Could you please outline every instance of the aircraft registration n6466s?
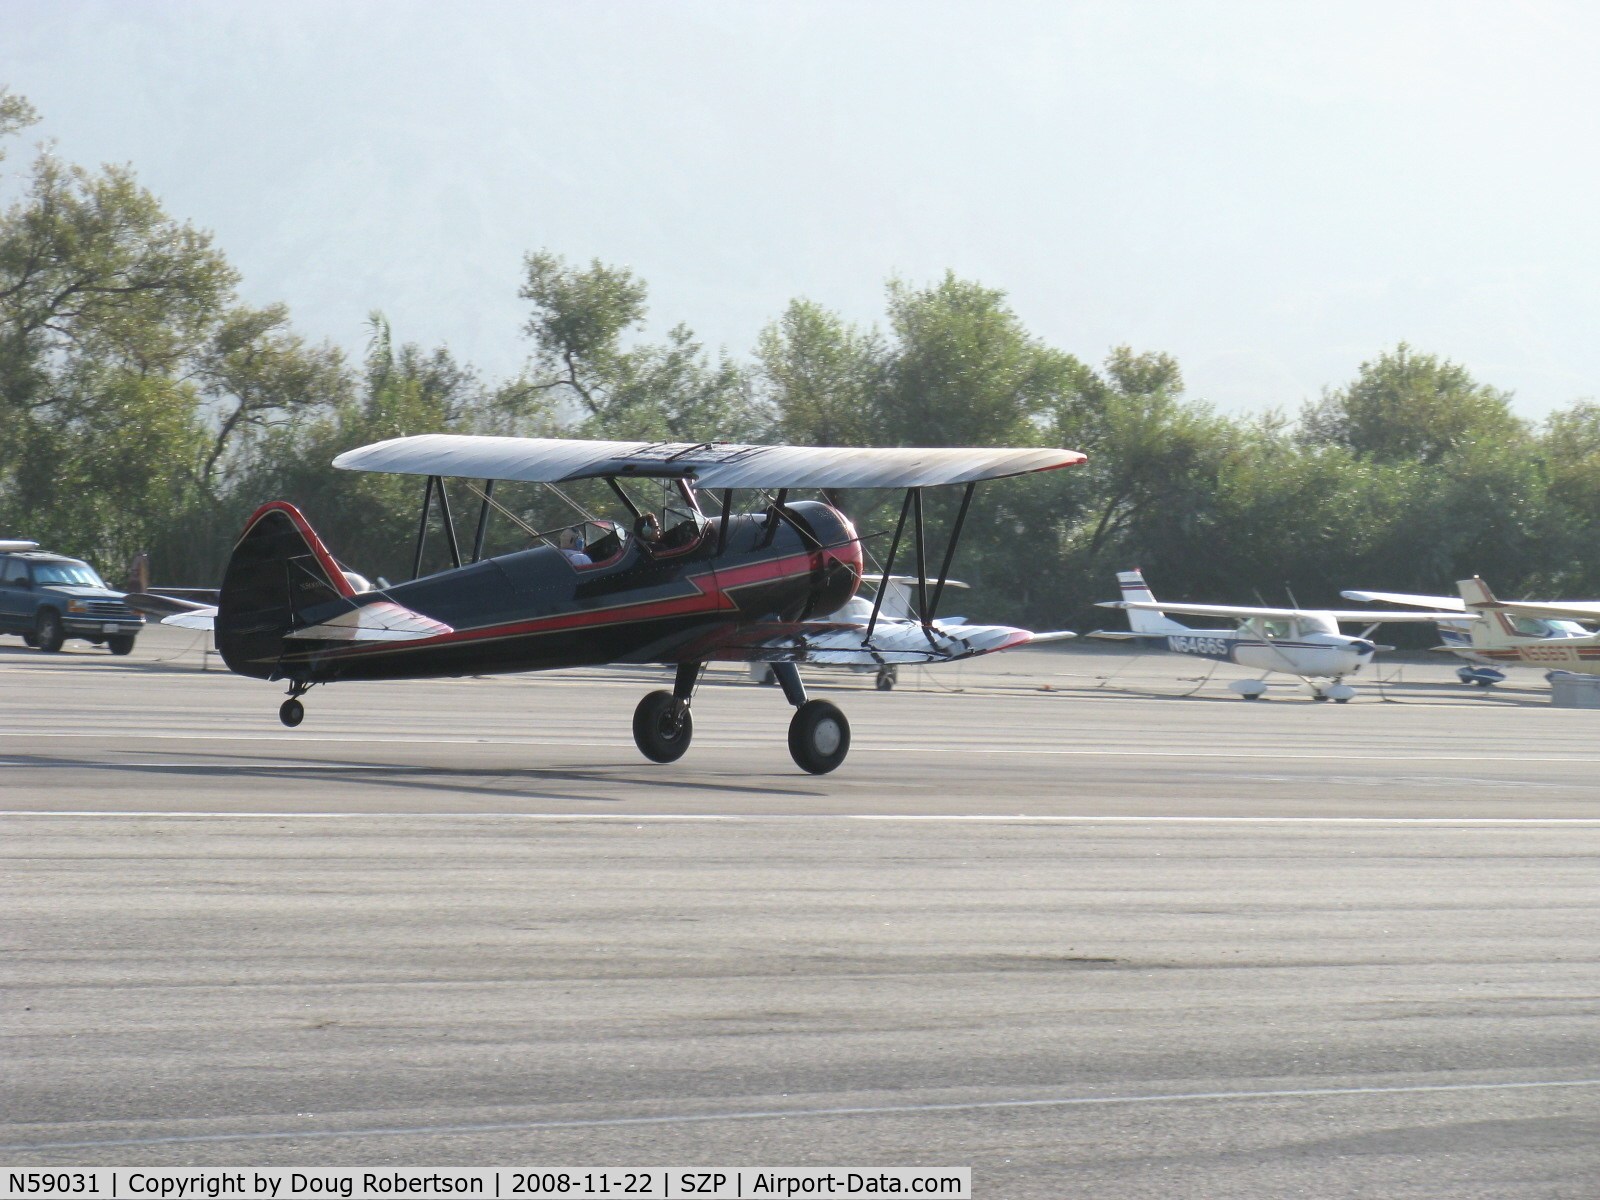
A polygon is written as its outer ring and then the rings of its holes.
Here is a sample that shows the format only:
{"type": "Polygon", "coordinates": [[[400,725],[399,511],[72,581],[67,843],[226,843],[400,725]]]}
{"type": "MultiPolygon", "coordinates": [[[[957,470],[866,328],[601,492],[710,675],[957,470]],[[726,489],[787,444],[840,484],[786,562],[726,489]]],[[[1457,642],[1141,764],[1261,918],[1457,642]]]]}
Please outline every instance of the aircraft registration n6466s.
{"type": "Polygon", "coordinates": [[[399,585],[377,588],[342,568],[293,504],[268,502],[250,518],[228,561],[215,607],[185,606],[169,623],[214,627],[217,649],[231,671],[289,684],[279,719],[293,728],[305,717],[300,696],[315,685],[340,681],[459,676],[623,663],[676,665],[674,688],[645,695],[634,713],[632,734],[643,755],[659,763],[677,760],[691,743],[691,699],[707,662],[769,663],[795,712],[789,724],[788,749],[800,768],[820,775],[838,767],[849,751],[849,724],[836,705],[806,696],[796,663],[884,665],[954,661],[1029,642],[1026,629],[938,622],[938,607],[976,482],[1076,465],[1086,457],[1077,451],[1045,448],[848,448],[592,441],[433,434],[398,438],[346,452],[333,461],[337,468],[426,476],[413,575],[418,574],[435,495],[452,567],[399,585]],[[788,499],[791,489],[905,489],[883,573],[889,579],[902,548],[915,567],[916,621],[879,621],[884,584],[864,620],[831,618],[861,585],[864,557],[861,538],[845,514],[823,502],[788,499]],[[574,525],[532,534],[538,544],[521,552],[483,558],[484,531],[492,509],[522,523],[492,497],[496,480],[558,484],[603,479],[618,503],[618,521],[580,511],[574,525]],[[966,485],[940,566],[931,579],[922,490],[940,485],[966,485]],[[464,554],[449,512],[444,477],[484,481],[471,487],[482,501],[471,551],[464,554]],[[755,490],[762,502],[755,512],[734,513],[734,490],[755,490]],[[697,497],[718,491],[718,514],[706,517],[697,497]]]}
{"type": "MultiPolygon", "coordinates": [[[[1130,631],[1095,631],[1090,638],[1142,641],[1170,651],[1234,663],[1267,673],[1282,673],[1300,677],[1311,687],[1313,700],[1345,703],[1356,693],[1344,680],[1369,663],[1379,647],[1369,637],[1380,623],[1461,620],[1458,613],[1402,611],[1343,611],[1157,602],[1146,584],[1140,569],[1117,573],[1124,599],[1099,603],[1101,607],[1126,609],[1129,615],[1130,631]],[[1195,629],[1167,618],[1166,613],[1230,618],[1238,622],[1233,628],[1195,629]],[[1340,633],[1339,622],[1361,623],[1368,627],[1359,637],[1340,633]]],[[[1230,682],[1229,688],[1248,700],[1258,699],[1268,688],[1263,680],[1249,679],[1230,682]]]]}

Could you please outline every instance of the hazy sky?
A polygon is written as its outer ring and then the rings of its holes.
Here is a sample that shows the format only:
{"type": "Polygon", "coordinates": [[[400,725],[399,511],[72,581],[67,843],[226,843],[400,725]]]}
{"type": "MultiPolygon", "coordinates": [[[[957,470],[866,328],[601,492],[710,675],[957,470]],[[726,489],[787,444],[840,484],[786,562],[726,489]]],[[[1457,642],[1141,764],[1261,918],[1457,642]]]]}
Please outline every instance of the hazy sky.
{"type": "Polygon", "coordinates": [[[650,283],[653,334],[681,321],[741,357],[791,297],[804,295],[867,323],[880,319],[884,279],[932,280],[947,268],[1005,290],[1030,329],[1091,362],[1119,343],[1176,354],[1193,393],[1231,410],[1297,406],[1400,339],[1463,362],[1482,380],[1513,390],[1525,415],[1599,394],[1600,5],[1557,2],[1138,2],[940,3],[636,0],[527,2],[0,0],[0,81],[31,98],[46,119],[32,130],[72,162],[129,162],[175,214],[214,230],[253,301],[286,300],[303,332],[359,348],[368,311],[384,309],[401,339],[445,343],[493,377],[514,371],[525,354],[518,286],[523,252],[536,248],[632,266],[650,283]]]}

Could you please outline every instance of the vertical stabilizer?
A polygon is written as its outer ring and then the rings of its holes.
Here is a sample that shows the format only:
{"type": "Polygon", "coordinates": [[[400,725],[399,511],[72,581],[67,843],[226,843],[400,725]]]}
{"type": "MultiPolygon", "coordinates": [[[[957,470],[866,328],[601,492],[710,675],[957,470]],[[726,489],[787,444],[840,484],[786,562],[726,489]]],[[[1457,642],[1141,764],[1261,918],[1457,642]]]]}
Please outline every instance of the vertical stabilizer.
{"type": "MultiPolygon", "coordinates": [[[[1136,632],[1161,634],[1187,632],[1190,628],[1156,611],[1144,609],[1127,609],[1130,629],[1136,632]]],[[[1117,576],[1121,589],[1121,599],[1125,602],[1154,602],[1154,597],[1144,579],[1140,568],[1136,568],[1128,571],[1118,572],[1117,576]]]]}
{"type": "Polygon", "coordinates": [[[263,678],[278,678],[286,633],[306,623],[301,614],[354,594],[353,589],[314,530],[295,506],[277,501],[263,506],[250,518],[226,565],[214,626],[217,650],[230,669],[238,673],[263,678]]]}
{"type": "Polygon", "coordinates": [[[1460,596],[1467,606],[1474,608],[1483,607],[1498,607],[1499,603],[1493,595],[1487,584],[1477,575],[1471,579],[1458,581],[1457,585],[1460,596]]]}

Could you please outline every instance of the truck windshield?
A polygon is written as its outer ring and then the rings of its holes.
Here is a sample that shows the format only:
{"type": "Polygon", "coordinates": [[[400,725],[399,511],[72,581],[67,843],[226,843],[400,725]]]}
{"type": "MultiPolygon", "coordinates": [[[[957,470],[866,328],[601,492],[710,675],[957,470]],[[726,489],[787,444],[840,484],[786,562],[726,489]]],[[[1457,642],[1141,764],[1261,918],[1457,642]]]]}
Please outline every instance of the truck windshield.
{"type": "Polygon", "coordinates": [[[57,584],[102,588],[106,586],[93,569],[86,564],[78,562],[52,562],[40,563],[36,562],[33,566],[33,575],[37,586],[57,584]]]}

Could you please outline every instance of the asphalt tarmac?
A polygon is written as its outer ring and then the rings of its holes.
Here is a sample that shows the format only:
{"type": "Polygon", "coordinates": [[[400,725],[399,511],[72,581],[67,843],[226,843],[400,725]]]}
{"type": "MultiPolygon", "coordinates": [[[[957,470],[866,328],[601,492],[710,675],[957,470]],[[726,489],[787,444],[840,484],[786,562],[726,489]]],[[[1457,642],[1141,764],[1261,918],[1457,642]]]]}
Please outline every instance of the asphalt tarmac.
{"type": "Polygon", "coordinates": [[[315,689],[299,730],[278,725],[279,688],[202,668],[201,635],[157,628],[125,659],[75,643],[53,657],[0,640],[0,1165],[329,1167],[387,1166],[971,1166],[977,1197],[1592,1197],[1600,1194],[1599,711],[1556,709],[1533,671],[1487,693],[1461,687],[1445,662],[1389,662],[1350,704],[1315,703],[1292,685],[1247,704],[1222,687],[1239,672],[1173,656],[1043,648],[904,677],[886,694],[850,673],[812,673],[807,682],[850,714],[855,745],[837,774],[812,778],[788,761],[782,696],[722,667],[697,696],[695,745],[677,765],[645,763],[627,732],[633,706],[664,674],[621,670],[315,689]]]}

